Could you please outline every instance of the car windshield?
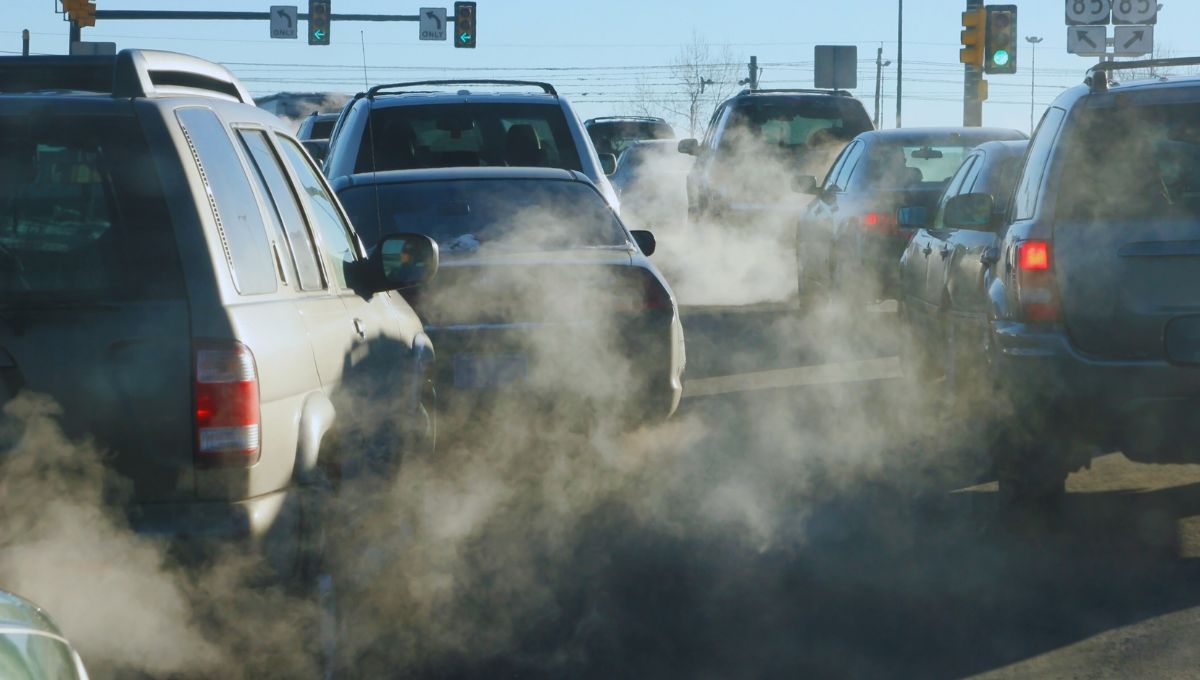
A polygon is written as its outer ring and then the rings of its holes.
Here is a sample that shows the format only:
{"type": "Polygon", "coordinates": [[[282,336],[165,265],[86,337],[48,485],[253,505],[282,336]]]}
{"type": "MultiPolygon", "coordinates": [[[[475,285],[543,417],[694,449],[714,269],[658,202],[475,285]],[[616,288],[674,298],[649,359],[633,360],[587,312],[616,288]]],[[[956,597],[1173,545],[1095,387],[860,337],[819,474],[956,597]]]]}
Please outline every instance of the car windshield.
{"type": "Polygon", "coordinates": [[[313,122],[309,135],[309,139],[328,139],[330,136],[336,123],[337,118],[329,118],[327,119],[318,119],[313,122]]]}
{"type": "Polygon", "coordinates": [[[1159,106],[1123,106],[1086,109],[1079,113],[1078,124],[1073,126],[1065,142],[1065,163],[1061,170],[1073,179],[1063,183],[1058,214],[1080,220],[1114,219],[1197,218],[1200,212],[1200,103],[1159,106]],[[1111,130],[1122,130],[1122,135],[1110,135],[1111,130]]]}
{"type": "Polygon", "coordinates": [[[436,239],[444,253],[470,253],[481,249],[516,250],[617,246],[626,244],[625,232],[602,197],[592,188],[580,182],[552,180],[457,180],[356,186],[342,191],[340,197],[355,227],[368,247],[372,247],[384,234],[400,232],[422,233],[436,239]]]}
{"type": "Polygon", "coordinates": [[[27,301],[35,300],[74,301],[156,293],[158,275],[174,261],[164,252],[170,231],[161,229],[165,207],[149,152],[130,119],[86,119],[57,116],[1,116],[0,121],[0,300],[27,301]],[[149,224],[155,224],[150,233],[138,233],[149,224]]]}
{"type": "Polygon", "coordinates": [[[876,146],[872,153],[868,179],[874,185],[890,188],[935,188],[948,180],[953,176],[974,146],[948,145],[932,141],[928,143],[884,144],[876,146]]]}
{"type": "Polygon", "coordinates": [[[670,139],[674,137],[673,129],[665,122],[653,121],[606,121],[595,123],[589,127],[588,131],[598,153],[609,153],[618,156],[633,145],[642,140],[670,139]]]}
{"type": "Polygon", "coordinates": [[[465,104],[456,102],[452,104],[375,107],[371,112],[368,129],[358,155],[356,172],[427,168],[496,166],[545,167],[582,170],[581,161],[562,109],[558,104],[465,104]]]}

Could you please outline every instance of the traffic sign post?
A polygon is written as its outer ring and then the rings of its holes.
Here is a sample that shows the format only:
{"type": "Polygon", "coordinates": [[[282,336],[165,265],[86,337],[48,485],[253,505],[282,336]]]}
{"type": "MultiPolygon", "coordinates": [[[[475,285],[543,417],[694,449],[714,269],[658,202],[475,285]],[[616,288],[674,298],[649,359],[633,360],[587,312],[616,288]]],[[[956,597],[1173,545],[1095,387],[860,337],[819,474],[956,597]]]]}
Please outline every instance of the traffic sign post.
{"type": "Polygon", "coordinates": [[[419,29],[419,39],[423,41],[445,41],[447,37],[447,8],[421,8],[419,14],[420,18],[419,29]]]}
{"type": "Polygon", "coordinates": [[[298,39],[298,6],[270,6],[270,37],[274,39],[298,39]]]}

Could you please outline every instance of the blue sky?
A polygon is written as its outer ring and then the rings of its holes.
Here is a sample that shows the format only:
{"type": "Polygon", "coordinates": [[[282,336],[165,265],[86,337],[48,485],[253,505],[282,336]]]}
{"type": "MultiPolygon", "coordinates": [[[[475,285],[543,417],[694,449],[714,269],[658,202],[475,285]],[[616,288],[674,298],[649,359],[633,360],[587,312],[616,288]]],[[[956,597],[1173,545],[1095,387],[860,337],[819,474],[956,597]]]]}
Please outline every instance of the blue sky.
{"type": "MultiPolygon", "coordinates": [[[[763,86],[794,87],[810,85],[814,44],[853,44],[859,47],[860,78],[854,93],[873,109],[875,51],[880,45],[893,64],[885,71],[883,125],[894,125],[897,0],[759,0],[753,3],[694,0],[479,0],[479,47],[475,50],[454,49],[450,43],[419,42],[416,23],[334,23],[331,47],[308,46],[304,40],[271,40],[266,22],[190,22],[104,21],[84,31],[84,40],[117,42],[118,46],[169,49],[195,54],[230,66],[256,95],[286,90],[356,91],[362,87],[364,48],[370,82],[467,75],[547,79],[559,85],[584,116],[631,112],[644,90],[667,86],[666,67],[695,33],[716,46],[727,45],[738,62],[755,55],[764,66],[763,86]]],[[[957,63],[960,15],[965,0],[907,0],[905,10],[904,125],[952,125],[961,123],[962,67],[957,63]]],[[[1093,60],[1068,55],[1061,0],[1019,1],[1019,33],[1045,37],[1037,51],[1037,112],[1064,87],[1078,83],[1093,60]]],[[[55,0],[4,0],[6,23],[0,33],[0,52],[18,52],[21,28],[30,28],[34,53],[64,53],[67,47],[67,25],[51,10],[55,0]]],[[[1028,129],[1030,109],[1030,46],[1022,40],[1017,75],[991,77],[991,99],[984,107],[984,124],[1028,129]]],[[[1160,50],[1173,56],[1200,55],[1200,40],[1193,28],[1200,25],[1200,4],[1191,0],[1163,0],[1155,41],[1160,50]]],[[[267,10],[269,4],[289,4],[288,0],[263,0],[261,6],[242,0],[97,0],[101,9],[267,10]]],[[[334,12],[414,14],[419,6],[452,6],[452,1],[333,0],[334,12]]]]}

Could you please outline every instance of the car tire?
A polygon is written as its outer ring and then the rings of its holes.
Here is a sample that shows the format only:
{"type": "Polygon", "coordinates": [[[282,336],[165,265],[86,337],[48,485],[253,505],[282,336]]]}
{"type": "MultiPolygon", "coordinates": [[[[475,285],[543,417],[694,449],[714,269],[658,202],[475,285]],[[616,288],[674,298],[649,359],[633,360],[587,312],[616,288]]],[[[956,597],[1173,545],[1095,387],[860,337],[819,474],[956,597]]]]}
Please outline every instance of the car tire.
{"type": "Polygon", "coordinates": [[[1055,444],[1049,444],[1045,446],[1015,445],[1005,442],[996,442],[992,458],[1002,503],[1007,506],[1044,506],[1056,504],[1065,496],[1069,467],[1055,444]]]}

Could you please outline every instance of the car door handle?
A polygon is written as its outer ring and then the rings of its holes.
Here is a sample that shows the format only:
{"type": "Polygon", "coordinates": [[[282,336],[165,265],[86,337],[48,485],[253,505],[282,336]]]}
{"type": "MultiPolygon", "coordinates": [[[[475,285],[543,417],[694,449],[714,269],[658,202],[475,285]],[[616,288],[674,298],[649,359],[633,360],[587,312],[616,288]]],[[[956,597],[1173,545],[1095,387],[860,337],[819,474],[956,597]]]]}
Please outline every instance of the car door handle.
{"type": "Polygon", "coordinates": [[[923,250],[922,249],[923,254],[927,257],[932,253],[932,249],[931,245],[927,244],[926,244],[923,250]]]}
{"type": "Polygon", "coordinates": [[[943,259],[945,259],[949,257],[952,251],[948,246],[945,246],[940,250],[940,254],[943,259]]]}
{"type": "Polygon", "coordinates": [[[366,338],[366,326],[364,322],[358,318],[354,318],[354,327],[357,334],[360,338],[366,338]]]}

